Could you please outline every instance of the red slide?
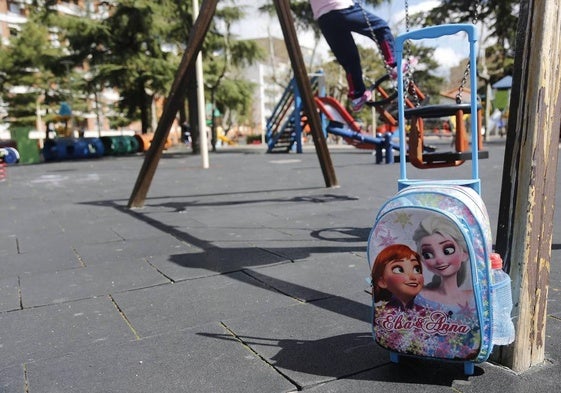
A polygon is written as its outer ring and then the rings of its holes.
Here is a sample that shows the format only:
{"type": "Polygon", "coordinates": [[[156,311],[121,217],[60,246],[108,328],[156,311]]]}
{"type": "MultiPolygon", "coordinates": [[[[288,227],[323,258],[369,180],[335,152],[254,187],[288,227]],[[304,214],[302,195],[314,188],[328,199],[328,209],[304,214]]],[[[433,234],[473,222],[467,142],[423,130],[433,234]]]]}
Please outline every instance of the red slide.
{"type": "Polygon", "coordinates": [[[336,121],[346,124],[348,127],[354,131],[360,131],[362,130],[360,126],[345,108],[335,98],[327,96],[328,97],[315,97],[316,104],[322,113],[324,113],[329,120],[336,121]]]}
{"type": "MultiPolygon", "coordinates": [[[[329,96],[323,97],[317,97],[316,95],[315,100],[316,104],[320,111],[331,121],[336,121],[345,124],[350,129],[356,132],[363,133],[364,131],[359,124],[343,106],[341,103],[334,98],[329,96]]],[[[375,144],[360,142],[354,139],[343,137],[344,140],[349,144],[361,149],[371,150],[375,148],[375,144]]]]}

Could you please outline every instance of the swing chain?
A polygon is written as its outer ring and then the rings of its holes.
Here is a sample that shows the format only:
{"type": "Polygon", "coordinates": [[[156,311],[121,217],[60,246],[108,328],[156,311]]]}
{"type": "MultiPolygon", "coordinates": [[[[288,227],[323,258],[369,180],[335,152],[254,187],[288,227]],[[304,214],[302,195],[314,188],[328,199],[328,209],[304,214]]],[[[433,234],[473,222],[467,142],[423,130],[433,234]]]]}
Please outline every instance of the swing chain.
{"type": "MultiPolygon", "coordinates": [[[[406,93],[408,92],[412,97],[415,107],[420,106],[420,101],[415,88],[414,81],[412,77],[413,71],[411,66],[412,60],[412,52],[410,40],[404,42],[404,46],[407,62],[406,60],[404,79],[404,88],[406,93]]],[[[409,7],[408,0],[404,0],[405,22],[405,28],[407,34],[410,30],[409,7]]]]}
{"type": "MultiPolygon", "coordinates": [[[[362,0],[358,0],[356,3],[360,8],[362,12],[364,18],[367,24],[372,39],[376,44],[378,48],[379,54],[383,54],[382,48],[375,34],[374,29],[371,24],[364,6],[362,2],[362,0]]],[[[384,58],[383,62],[387,75],[391,75],[392,71],[392,66],[385,61],[385,59],[384,58]]]]}
{"type": "Polygon", "coordinates": [[[462,97],[465,86],[469,77],[470,71],[470,62],[468,61],[465,68],[462,80],[458,89],[458,93],[456,95],[456,104],[459,104],[458,105],[462,103],[462,97]]]}
{"type": "MultiPolygon", "coordinates": [[[[410,94],[416,107],[420,105],[420,101],[417,95],[412,77],[413,71],[411,64],[411,52],[410,43],[408,40],[405,44],[405,49],[407,61],[404,68],[404,91],[410,94]]],[[[380,43],[376,37],[374,29],[371,24],[367,13],[363,4],[363,0],[355,0],[356,4],[360,7],[364,18],[367,24],[372,39],[376,44],[381,55],[383,52],[380,43]]],[[[405,0],[405,13],[406,31],[409,32],[409,10],[408,0],[405,0]]],[[[387,76],[391,77],[394,67],[388,63],[385,60],[383,61],[387,76]]]]}
{"type": "MultiPolygon", "coordinates": [[[[456,96],[456,102],[458,105],[462,103],[462,94],[470,74],[470,70],[471,66],[470,62],[468,59],[460,85],[458,89],[458,92],[456,96]]],[[[476,0],[474,4],[472,11],[472,24],[477,25],[479,18],[480,8],[481,4],[481,0],[476,0]]],[[[471,88],[478,88],[476,86],[471,88]]]]}
{"type": "Polygon", "coordinates": [[[482,0],[476,0],[474,3],[474,5],[472,11],[472,24],[476,26],[479,21],[479,19],[480,9],[482,4],[482,0]]]}

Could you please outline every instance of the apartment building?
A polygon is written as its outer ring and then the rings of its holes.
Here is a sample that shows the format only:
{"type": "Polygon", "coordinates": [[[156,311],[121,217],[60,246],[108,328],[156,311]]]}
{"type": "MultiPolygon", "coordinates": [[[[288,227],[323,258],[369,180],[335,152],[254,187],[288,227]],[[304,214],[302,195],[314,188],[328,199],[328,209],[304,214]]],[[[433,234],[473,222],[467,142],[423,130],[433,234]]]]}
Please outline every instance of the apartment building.
{"type": "MultiPolygon", "coordinates": [[[[16,35],[24,23],[26,23],[30,8],[32,5],[32,0],[0,0],[0,37],[2,44],[7,44],[10,37],[16,35]]],[[[82,17],[99,18],[107,18],[110,8],[111,1],[75,0],[77,1],[59,1],[54,8],[60,13],[82,17]]]]}

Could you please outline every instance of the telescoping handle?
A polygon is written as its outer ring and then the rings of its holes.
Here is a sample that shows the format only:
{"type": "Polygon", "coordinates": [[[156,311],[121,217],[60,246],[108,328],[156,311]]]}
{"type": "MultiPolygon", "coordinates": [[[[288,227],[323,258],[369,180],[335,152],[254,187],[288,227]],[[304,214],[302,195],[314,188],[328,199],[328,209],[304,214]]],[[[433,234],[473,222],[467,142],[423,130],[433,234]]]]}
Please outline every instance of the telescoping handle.
{"type": "MultiPolygon", "coordinates": [[[[405,42],[410,40],[433,39],[462,32],[467,33],[469,43],[470,81],[471,90],[470,97],[471,115],[476,117],[477,111],[477,90],[476,67],[476,52],[477,32],[475,26],[471,24],[446,24],[444,25],[432,26],[405,33],[395,38],[394,48],[397,65],[398,114],[399,150],[400,148],[400,186],[408,183],[406,168],[406,146],[404,94],[404,85],[402,63],[403,47],[405,42]]],[[[470,126],[471,126],[472,172],[472,181],[470,185],[480,194],[478,155],[478,132],[477,121],[472,120],[470,126]]]]}

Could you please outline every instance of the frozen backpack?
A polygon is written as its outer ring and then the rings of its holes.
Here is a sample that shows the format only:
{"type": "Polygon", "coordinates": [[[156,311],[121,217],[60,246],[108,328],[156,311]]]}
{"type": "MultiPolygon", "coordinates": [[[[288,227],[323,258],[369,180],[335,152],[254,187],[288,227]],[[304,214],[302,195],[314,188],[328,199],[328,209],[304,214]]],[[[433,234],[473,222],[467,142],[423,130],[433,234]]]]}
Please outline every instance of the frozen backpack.
{"type": "Polygon", "coordinates": [[[464,362],[466,374],[473,374],[473,364],[486,361],[492,349],[491,270],[489,261],[492,245],[489,221],[485,207],[479,195],[472,189],[465,186],[423,183],[406,187],[385,203],[377,216],[368,241],[368,259],[371,270],[371,280],[373,288],[373,310],[372,319],[374,340],[381,346],[391,351],[391,359],[397,362],[399,354],[464,362]]]}
{"type": "MultiPolygon", "coordinates": [[[[480,182],[478,176],[477,125],[472,121],[472,178],[464,180],[407,180],[405,154],[400,153],[400,176],[397,193],[382,206],[377,215],[368,240],[367,255],[370,268],[373,298],[372,317],[373,337],[378,344],[390,351],[390,359],[398,363],[400,355],[424,357],[463,363],[465,373],[471,375],[474,371],[474,363],[486,361],[492,350],[491,267],[492,235],[486,208],[480,196],[480,182]]],[[[464,29],[473,37],[476,31],[471,25],[446,25],[423,29],[396,37],[396,57],[398,61],[398,117],[401,152],[405,152],[404,108],[400,50],[403,40],[437,37],[441,27],[447,34],[451,26],[453,31],[464,29]]],[[[475,89],[471,90],[471,114],[477,113],[475,89]]],[[[475,69],[475,59],[472,55],[472,69],[475,69]]]]}

